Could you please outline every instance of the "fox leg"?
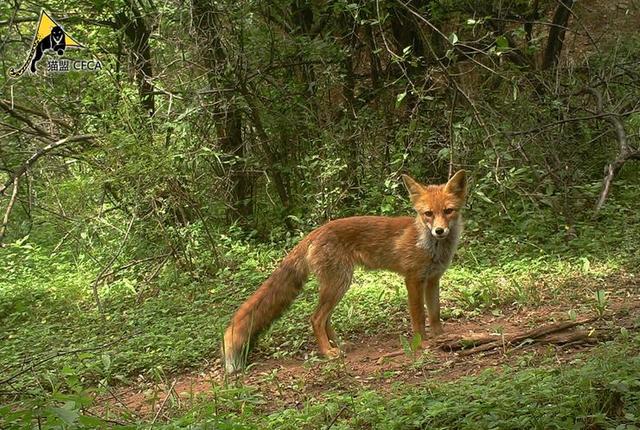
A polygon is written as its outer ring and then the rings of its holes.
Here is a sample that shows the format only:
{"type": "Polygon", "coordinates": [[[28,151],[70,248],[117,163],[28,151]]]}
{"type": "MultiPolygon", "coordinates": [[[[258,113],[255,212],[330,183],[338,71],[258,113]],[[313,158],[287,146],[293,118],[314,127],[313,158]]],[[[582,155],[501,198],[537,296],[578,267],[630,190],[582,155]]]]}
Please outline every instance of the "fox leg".
{"type": "Polygon", "coordinates": [[[331,344],[335,346],[339,346],[339,340],[337,335],[332,326],[330,318],[327,320],[326,329],[327,335],[331,344]]]}
{"type": "Polygon", "coordinates": [[[439,288],[439,278],[431,278],[427,280],[424,292],[424,297],[427,307],[429,323],[432,332],[434,336],[438,336],[442,334],[443,330],[440,318],[439,288]]]}
{"type": "Polygon", "coordinates": [[[407,288],[408,294],[409,313],[410,313],[412,327],[414,335],[421,335],[422,340],[426,339],[425,323],[424,294],[423,292],[424,288],[424,282],[422,278],[413,276],[407,276],[405,279],[405,283],[407,288]]]}
{"type": "Polygon", "coordinates": [[[353,269],[350,267],[334,270],[327,270],[317,274],[320,285],[319,296],[319,302],[317,307],[311,318],[311,322],[319,347],[320,353],[328,357],[335,357],[341,354],[339,347],[332,346],[330,341],[337,345],[338,341],[336,333],[331,327],[330,318],[331,314],[336,306],[347,291],[351,283],[352,273],[353,269]]]}

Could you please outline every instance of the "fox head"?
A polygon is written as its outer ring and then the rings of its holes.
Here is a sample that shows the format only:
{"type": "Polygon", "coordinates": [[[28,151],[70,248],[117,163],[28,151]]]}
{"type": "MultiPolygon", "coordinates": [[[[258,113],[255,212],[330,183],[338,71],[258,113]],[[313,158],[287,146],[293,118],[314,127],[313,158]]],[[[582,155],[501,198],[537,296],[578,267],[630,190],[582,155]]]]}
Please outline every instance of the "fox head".
{"type": "Polygon", "coordinates": [[[418,218],[428,232],[437,240],[445,239],[453,228],[458,225],[460,218],[460,213],[466,197],[467,191],[465,170],[459,170],[446,184],[438,185],[422,185],[407,175],[402,175],[403,182],[409,192],[412,205],[418,214],[418,218]]]}

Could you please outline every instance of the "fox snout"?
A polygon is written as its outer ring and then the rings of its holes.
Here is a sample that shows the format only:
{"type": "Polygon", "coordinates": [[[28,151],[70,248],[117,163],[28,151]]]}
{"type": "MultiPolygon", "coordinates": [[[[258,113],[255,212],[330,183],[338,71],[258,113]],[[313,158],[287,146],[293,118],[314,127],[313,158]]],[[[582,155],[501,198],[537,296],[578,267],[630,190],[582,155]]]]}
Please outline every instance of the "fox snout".
{"type": "Polygon", "coordinates": [[[432,227],[431,229],[431,235],[437,239],[443,239],[447,237],[450,231],[451,230],[447,227],[443,227],[440,226],[436,227],[432,227]]]}

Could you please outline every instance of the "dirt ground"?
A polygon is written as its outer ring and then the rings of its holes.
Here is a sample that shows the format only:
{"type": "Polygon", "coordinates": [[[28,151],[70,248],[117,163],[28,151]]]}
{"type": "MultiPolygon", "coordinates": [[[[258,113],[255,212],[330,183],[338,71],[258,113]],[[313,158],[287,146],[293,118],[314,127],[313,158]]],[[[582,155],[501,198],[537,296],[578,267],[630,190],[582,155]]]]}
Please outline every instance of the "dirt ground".
{"type": "Polygon", "coordinates": [[[333,360],[326,360],[313,355],[307,361],[303,357],[280,359],[258,354],[251,357],[252,364],[244,374],[226,378],[219,360],[200,372],[175,375],[164,384],[140,383],[114,391],[99,403],[113,412],[129,414],[142,418],[158,417],[166,413],[170,406],[179,409],[196,400],[214,400],[216,388],[244,386],[252,387],[269,400],[264,412],[287,407],[299,407],[306,401],[329,391],[353,392],[368,389],[386,392],[395,384],[419,384],[431,381],[449,381],[466,376],[475,375],[488,368],[497,368],[506,364],[534,366],[541,363],[555,362],[559,364],[569,362],[579,353],[587,351],[599,342],[618,335],[623,326],[630,332],[637,332],[640,322],[640,283],[635,279],[627,279],[623,286],[609,290],[605,314],[599,319],[595,309],[579,310],[577,320],[594,319],[588,322],[533,341],[529,339],[511,344],[505,341],[512,335],[568,321],[570,309],[575,309],[574,304],[561,304],[534,308],[506,309],[469,318],[450,320],[445,324],[445,336],[436,340],[430,340],[428,349],[412,353],[402,352],[401,338],[402,332],[363,337],[348,345],[344,356],[333,360]],[[462,339],[472,339],[493,337],[499,346],[466,356],[468,349],[448,351],[441,347],[447,341],[462,339]],[[586,332],[586,337],[576,341],[556,342],[552,340],[577,334],[586,332]],[[598,332],[601,336],[589,338],[590,334],[598,332]],[[390,354],[399,354],[392,357],[384,357],[390,354]]]}

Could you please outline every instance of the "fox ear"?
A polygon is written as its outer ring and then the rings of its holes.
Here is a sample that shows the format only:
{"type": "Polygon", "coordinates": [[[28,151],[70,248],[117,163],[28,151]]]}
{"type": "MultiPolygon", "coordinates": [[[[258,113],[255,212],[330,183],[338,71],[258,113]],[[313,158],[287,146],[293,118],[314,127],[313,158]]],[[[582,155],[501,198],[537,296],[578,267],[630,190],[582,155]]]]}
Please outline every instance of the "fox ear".
{"type": "Polygon", "coordinates": [[[466,196],[467,189],[466,184],[466,172],[463,170],[458,170],[453,176],[445,185],[445,192],[456,195],[457,196],[463,198],[466,196]]]}
{"type": "Polygon", "coordinates": [[[409,176],[403,173],[402,178],[403,182],[409,193],[411,201],[414,202],[420,195],[423,190],[423,186],[419,183],[409,176]]]}

